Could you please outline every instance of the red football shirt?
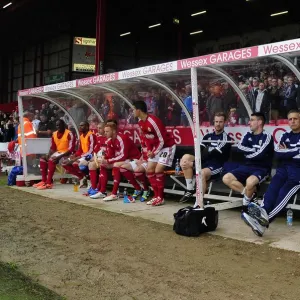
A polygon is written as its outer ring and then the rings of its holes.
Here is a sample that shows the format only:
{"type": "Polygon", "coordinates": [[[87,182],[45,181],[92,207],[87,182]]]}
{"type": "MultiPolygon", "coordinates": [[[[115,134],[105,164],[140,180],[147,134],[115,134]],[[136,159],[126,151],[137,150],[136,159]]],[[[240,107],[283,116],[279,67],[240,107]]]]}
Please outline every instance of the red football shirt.
{"type": "Polygon", "coordinates": [[[107,152],[105,156],[106,160],[107,158],[108,163],[113,163],[127,160],[128,159],[139,159],[141,156],[141,154],[137,147],[130,138],[130,137],[125,134],[118,133],[115,139],[109,139],[107,142],[107,152]]]}
{"type": "Polygon", "coordinates": [[[152,115],[148,115],[145,121],[141,120],[139,120],[138,124],[140,127],[146,139],[147,150],[152,152],[156,155],[164,148],[173,146],[175,143],[174,139],[172,135],[172,134],[167,132],[165,127],[161,120],[157,117],[152,115]]]}

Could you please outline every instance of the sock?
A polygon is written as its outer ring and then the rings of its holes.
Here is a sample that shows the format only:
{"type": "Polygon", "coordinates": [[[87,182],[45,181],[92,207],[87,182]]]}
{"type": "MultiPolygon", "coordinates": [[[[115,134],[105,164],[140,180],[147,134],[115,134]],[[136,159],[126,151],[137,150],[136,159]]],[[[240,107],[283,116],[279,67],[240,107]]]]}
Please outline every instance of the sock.
{"type": "Polygon", "coordinates": [[[142,173],[136,172],[138,173],[134,173],[135,178],[141,183],[144,191],[147,191],[149,188],[147,178],[145,174],[146,173],[142,173]]]}
{"type": "Polygon", "coordinates": [[[137,181],[136,180],[134,176],[134,173],[133,172],[123,168],[120,168],[120,171],[121,173],[135,189],[136,190],[141,190],[141,188],[137,181]]]}
{"type": "Polygon", "coordinates": [[[56,164],[51,160],[49,160],[48,165],[48,177],[46,183],[48,184],[52,184],[53,176],[56,169],[56,164]]]}
{"type": "Polygon", "coordinates": [[[106,168],[102,166],[100,172],[100,179],[101,187],[100,191],[101,193],[105,193],[106,192],[106,188],[108,180],[108,175],[107,170],[106,168]]]}
{"type": "Polygon", "coordinates": [[[154,198],[158,197],[157,189],[157,185],[156,176],[154,172],[150,172],[146,174],[148,175],[147,176],[149,181],[154,193],[154,198]]]}
{"type": "Polygon", "coordinates": [[[91,185],[92,189],[96,189],[97,185],[97,179],[98,175],[97,174],[97,170],[89,170],[91,185]]]}
{"type": "Polygon", "coordinates": [[[248,205],[250,202],[251,198],[249,198],[244,194],[243,200],[243,204],[244,206],[248,206],[248,205]]]}
{"type": "Polygon", "coordinates": [[[118,167],[113,167],[113,173],[114,183],[112,193],[113,195],[117,195],[118,190],[121,179],[121,175],[120,168],[118,167]]]}
{"type": "Polygon", "coordinates": [[[66,165],[62,166],[68,171],[68,173],[73,175],[77,177],[81,180],[84,176],[84,175],[80,170],[78,164],[75,164],[71,165],[66,165]]]}
{"type": "Polygon", "coordinates": [[[47,181],[47,174],[48,168],[48,164],[44,159],[40,159],[40,169],[42,177],[42,181],[45,182],[47,181]]]}
{"type": "Polygon", "coordinates": [[[184,179],[186,180],[186,184],[187,190],[188,190],[190,191],[194,189],[193,180],[194,179],[184,179]]]}
{"type": "Polygon", "coordinates": [[[158,197],[160,197],[162,200],[164,195],[165,177],[165,174],[163,173],[156,173],[156,182],[158,197]]]}
{"type": "Polygon", "coordinates": [[[100,178],[101,174],[100,176],[101,170],[100,168],[99,172],[100,170],[98,177],[98,181],[97,188],[99,192],[101,189],[101,182],[100,178]]]}

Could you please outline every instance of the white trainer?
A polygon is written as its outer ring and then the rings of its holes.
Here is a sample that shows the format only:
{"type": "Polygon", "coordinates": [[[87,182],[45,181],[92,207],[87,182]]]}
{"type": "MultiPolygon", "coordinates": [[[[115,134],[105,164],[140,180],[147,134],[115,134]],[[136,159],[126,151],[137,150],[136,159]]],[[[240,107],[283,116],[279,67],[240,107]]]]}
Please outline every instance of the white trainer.
{"type": "Polygon", "coordinates": [[[108,195],[105,193],[99,192],[95,194],[90,196],[91,199],[97,199],[104,198],[108,195]]]}
{"type": "Polygon", "coordinates": [[[105,202],[118,200],[118,196],[113,194],[112,194],[108,196],[103,199],[104,202],[105,200],[105,202]]]}
{"type": "Polygon", "coordinates": [[[152,205],[157,199],[158,198],[153,198],[145,204],[149,205],[152,205]]]}

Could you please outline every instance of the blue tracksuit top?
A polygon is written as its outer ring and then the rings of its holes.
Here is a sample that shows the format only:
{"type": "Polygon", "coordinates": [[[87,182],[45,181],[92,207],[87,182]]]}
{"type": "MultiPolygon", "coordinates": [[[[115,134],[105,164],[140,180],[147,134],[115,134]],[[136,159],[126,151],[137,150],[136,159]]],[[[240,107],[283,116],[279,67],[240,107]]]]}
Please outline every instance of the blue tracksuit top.
{"type": "Polygon", "coordinates": [[[297,168],[300,168],[300,133],[294,133],[292,131],[283,133],[278,144],[275,148],[275,154],[276,156],[283,165],[293,166],[297,168]],[[280,144],[281,145],[285,145],[287,149],[279,149],[280,144]]]}
{"type": "Polygon", "coordinates": [[[251,132],[247,132],[242,138],[238,146],[238,150],[244,153],[245,160],[245,164],[249,166],[265,168],[271,169],[272,165],[272,161],[274,150],[274,144],[272,135],[264,131],[257,135],[256,135],[251,132]]]}

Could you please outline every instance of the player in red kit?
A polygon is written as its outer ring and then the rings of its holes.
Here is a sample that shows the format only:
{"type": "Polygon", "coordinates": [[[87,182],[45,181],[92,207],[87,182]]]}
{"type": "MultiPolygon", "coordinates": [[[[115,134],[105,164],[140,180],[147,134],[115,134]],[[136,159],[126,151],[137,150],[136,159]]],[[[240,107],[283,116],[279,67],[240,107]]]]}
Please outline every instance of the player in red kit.
{"type": "Polygon", "coordinates": [[[164,204],[164,191],[165,179],[164,170],[166,166],[171,166],[174,158],[176,147],[173,136],[167,132],[164,125],[160,119],[147,113],[147,104],[143,101],[136,101],[134,104],[134,115],[139,118],[138,124],[146,139],[146,144],[148,152],[147,175],[150,183],[154,192],[154,198],[146,203],[147,205],[158,206],[164,204]]]}
{"type": "Polygon", "coordinates": [[[143,134],[141,132],[140,134],[142,156],[139,159],[132,160],[120,166],[120,170],[122,174],[135,189],[135,190],[131,198],[135,200],[141,195],[140,201],[142,202],[146,201],[149,195],[149,191],[148,182],[146,175],[148,156],[148,151],[146,145],[146,140],[143,134]],[[142,188],[137,181],[137,180],[142,184],[142,188]]]}
{"type": "Polygon", "coordinates": [[[101,190],[96,194],[89,197],[93,199],[104,198],[103,201],[112,201],[118,199],[117,192],[121,178],[120,166],[126,162],[131,160],[138,159],[141,155],[139,150],[133,142],[128,136],[117,132],[117,127],[114,123],[110,123],[105,125],[104,131],[107,138],[107,146],[105,155],[101,157],[99,161],[100,165],[100,172],[101,190]],[[113,169],[114,184],[113,187],[112,194],[106,197],[106,189],[108,178],[107,169],[113,169]]]}
{"type": "Polygon", "coordinates": [[[97,169],[99,168],[98,161],[105,153],[107,145],[107,143],[106,145],[107,139],[104,133],[104,131],[105,123],[104,122],[100,123],[97,125],[98,132],[96,135],[97,141],[96,146],[94,149],[94,157],[90,160],[88,165],[91,184],[91,185],[87,192],[87,195],[94,195],[99,192],[100,188],[100,178],[98,181],[98,174],[97,169]]]}

